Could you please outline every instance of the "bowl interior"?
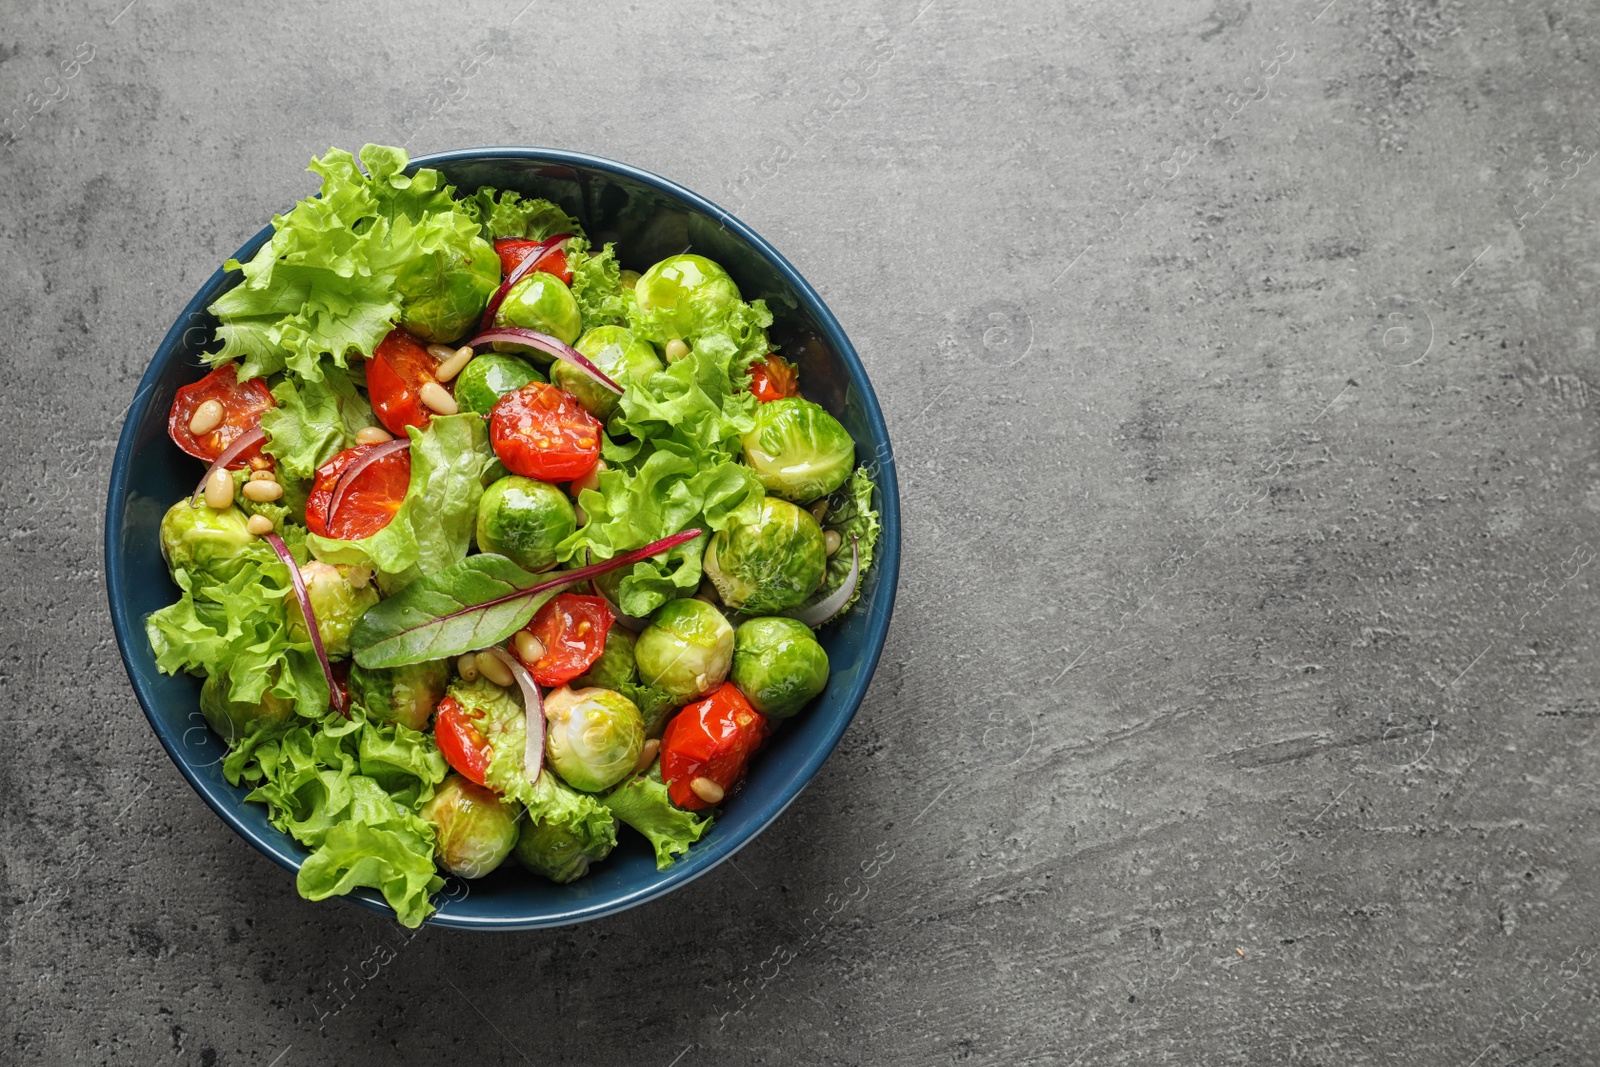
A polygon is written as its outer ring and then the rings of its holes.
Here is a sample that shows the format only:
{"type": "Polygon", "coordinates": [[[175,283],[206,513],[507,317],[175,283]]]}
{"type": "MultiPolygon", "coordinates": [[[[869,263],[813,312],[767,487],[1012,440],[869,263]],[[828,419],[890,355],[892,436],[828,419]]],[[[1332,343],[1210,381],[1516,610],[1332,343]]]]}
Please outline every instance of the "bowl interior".
{"type": "MultiPolygon", "coordinates": [[[[561,887],[508,865],[486,879],[448,885],[430,922],[461,927],[520,928],[559,925],[596,917],[651,899],[702,874],[751,840],[789,804],[830,754],[861,702],[884,643],[898,575],[899,515],[893,459],[878,403],[849,341],[821,300],[788,263],[748,228],[707,201],[653,175],[597,158],[548,150],[486,149],[440,154],[414,162],[440,169],[459,190],[488,185],[554,200],[580,219],[594,240],[615,240],[624,266],[640,271],[664,255],[690,250],[719,261],[731,272],[746,298],[765,297],[774,314],[773,340],[801,369],[806,394],[837,416],[857,442],[858,460],[874,467],[884,528],[877,561],[864,584],[862,599],[847,618],[821,632],[833,670],[826,690],[803,715],[787,722],[756,758],[744,789],[728,802],[712,830],[671,869],[658,873],[648,843],[630,830],[622,830],[617,851],[578,882],[561,887]]],[[[198,710],[199,680],[160,674],[142,630],[145,617],[178,597],[159,553],[158,526],[168,506],[192,490],[203,470],[165,435],[165,417],[177,388],[202,376],[215,322],[204,309],[237,278],[219,271],[208,280],[166,336],[140,383],[121,435],[112,473],[106,525],[108,590],[117,638],[136,693],[164,747],[206,802],[239,833],[289,870],[297,870],[307,852],[267,821],[265,806],[243,802],[246,790],[230,786],[221,773],[225,744],[205,726],[198,710]]],[[[363,890],[349,898],[376,910],[389,911],[378,894],[363,890]]],[[[269,226],[235,254],[241,261],[254,254],[271,234],[269,226]]]]}

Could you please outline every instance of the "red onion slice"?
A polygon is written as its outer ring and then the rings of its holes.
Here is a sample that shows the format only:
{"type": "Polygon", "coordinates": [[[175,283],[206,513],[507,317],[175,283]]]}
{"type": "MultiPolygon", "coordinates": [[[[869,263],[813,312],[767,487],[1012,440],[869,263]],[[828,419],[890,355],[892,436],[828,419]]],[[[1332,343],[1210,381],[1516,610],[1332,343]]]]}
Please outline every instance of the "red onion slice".
{"type": "Polygon", "coordinates": [[[481,320],[480,329],[487,330],[493,325],[494,316],[512,287],[528,274],[533,272],[538,262],[555,246],[570,239],[573,235],[564,233],[549,237],[533,248],[529,252],[505,278],[496,293],[491,297],[481,320]]]}
{"type": "Polygon", "coordinates": [[[380,460],[397,452],[409,449],[410,445],[409,437],[403,437],[376,445],[367,450],[343,472],[333,491],[327,511],[325,524],[328,529],[332,529],[339,506],[357,477],[370,466],[380,460]]]}
{"type": "Polygon", "coordinates": [[[541,692],[537,684],[521,662],[503,648],[497,646],[486,650],[508,668],[517,682],[523,698],[526,723],[526,740],[524,756],[524,775],[530,783],[536,782],[541,772],[545,748],[545,735],[546,725],[541,692]]]}
{"type": "Polygon", "coordinates": [[[202,497],[207,482],[217,469],[224,468],[240,454],[256,443],[265,440],[265,432],[258,427],[236,437],[208,468],[195,490],[191,499],[191,507],[196,506],[202,497]]]}
{"type": "Polygon", "coordinates": [[[348,715],[343,693],[336,681],[322,641],[315,613],[298,566],[282,539],[275,532],[263,535],[280,559],[288,569],[299,604],[310,635],[313,646],[324,673],[330,691],[330,705],[341,714],[348,715]]]}
{"type": "Polygon", "coordinates": [[[852,535],[852,566],[845,580],[837,590],[827,598],[808,608],[798,609],[782,613],[813,628],[819,627],[840,613],[855,593],[860,578],[859,555],[856,536],[852,535]]]}
{"type": "Polygon", "coordinates": [[[516,327],[499,327],[480,333],[466,343],[474,348],[496,342],[515,343],[536,349],[572,365],[601,386],[619,395],[623,393],[623,388],[578,351],[556,338],[537,331],[516,327]]]}

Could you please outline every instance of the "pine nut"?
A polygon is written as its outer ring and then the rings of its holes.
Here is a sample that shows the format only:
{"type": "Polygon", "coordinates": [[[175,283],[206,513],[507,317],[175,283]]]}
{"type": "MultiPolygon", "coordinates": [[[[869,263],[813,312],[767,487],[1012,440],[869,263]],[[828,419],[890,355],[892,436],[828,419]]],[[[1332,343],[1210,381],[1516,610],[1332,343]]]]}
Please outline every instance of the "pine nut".
{"type": "Polygon", "coordinates": [[[677,362],[689,354],[690,348],[682,339],[674,338],[667,342],[665,349],[666,358],[668,362],[677,362]]]}
{"type": "Polygon", "coordinates": [[[513,640],[517,657],[527,664],[534,664],[544,656],[545,649],[542,643],[531,633],[526,630],[520,630],[514,636],[513,640]]]}
{"type": "Polygon", "coordinates": [[[264,482],[269,481],[276,482],[276,478],[274,472],[267,470],[256,470],[251,473],[248,480],[254,482],[264,482]]]}
{"type": "Polygon", "coordinates": [[[638,272],[630,270],[622,270],[619,275],[619,283],[621,288],[625,290],[632,289],[635,287],[641,276],[638,272]]]}
{"type": "Polygon", "coordinates": [[[699,798],[709,804],[715,805],[720,803],[724,798],[725,790],[714,781],[706,777],[695,777],[690,784],[690,789],[699,798]]]}
{"type": "Polygon", "coordinates": [[[456,351],[448,346],[436,343],[428,345],[426,349],[428,353],[436,359],[442,362],[451,358],[456,354],[456,351]]]}
{"type": "Polygon", "coordinates": [[[837,553],[842,545],[842,536],[838,531],[830,529],[824,532],[824,540],[826,555],[831,557],[837,553]]]}
{"type": "Polygon", "coordinates": [[[434,371],[435,377],[441,382],[448,382],[454,379],[473,357],[475,353],[470,346],[462,346],[439,364],[434,371]]]}
{"type": "Polygon", "coordinates": [[[634,768],[634,772],[638,773],[648,769],[655,761],[659,753],[661,742],[656,739],[650,739],[645,742],[634,768]]]}
{"type": "Polygon", "coordinates": [[[489,681],[501,687],[508,687],[514,683],[515,679],[509,668],[490,652],[484,651],[476,654],[476,665],[481,675],[489,681]]]}
{"type": "Polygon", "coordinates": [[[384,429],[376,426],[369,426],[358,430],[355,435],[355,442],[360,445],[367,445],[380,444],[393,440],[393,436],[384,429]]]}
{"type": "Polygon", "coordinates": [[[215,399],[207,399],[197,406],[190,419],[189,430],[192,435],[198,436],[212,433],[222,422],[226,413],[222,403],[215,399]]]}
{"type": "Polygon", "coordinates": [[[455,415],[459,409],[457,404],[452,395],[438,382],[427,382],[419,389],[419,397],[423,404],[439,415],[455,415]]]}
{"type": "Polygon", "coordinates": [[[274,501],[282,497],[284,491],[281,485],[275,481],[249,481],[244,484],[241,491],[246,498],[257,503],[264,503],[274,501]]]}
{"type": "Polygon", "coordinates": [[[263,515],[258,514],[250,517],[247,522],[247,530],[251,535],[260,536],[272,532],[273,528],[272,520],[263,515]]]}
{"type": "Polygon", "coordinates": [[[808,509],[813,518],[820,524],[823,522],[827,514],[828,506],[828,501],[825,496],[823,499],[815,503],[808,509]]]}
{"type": "Polygon", "coordinates": [[[479,673],[476,663],[475,654],[469,653],[459,657],[457,663],[457,672],[463,681],[471,682],[478,679],[479,673]]]}
{"type": "Polygon", "coordinates": [[[604,459],[598,459],[594,467],[586,474],[580,478],[572,481],[569,485],[569,492],[575,499],[583,489],[598,491],[599,485],[598,478],[600,473],[607,469],[604,459]]]}
{"type": "Polygon", "coordinates": [[[234,484],[232,474],[224,468],[219,467],[208,477],[204,492],[205,503],[215,510],[222,510],[232,505],[234,498],[234,484]]]}

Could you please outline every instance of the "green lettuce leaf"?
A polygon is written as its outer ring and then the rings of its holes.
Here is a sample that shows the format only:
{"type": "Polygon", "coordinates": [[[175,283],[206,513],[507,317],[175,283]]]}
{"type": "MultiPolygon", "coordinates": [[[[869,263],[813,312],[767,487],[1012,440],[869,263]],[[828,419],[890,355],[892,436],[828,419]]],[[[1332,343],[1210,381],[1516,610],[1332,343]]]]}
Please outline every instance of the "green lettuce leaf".
{"type": "Polygon", "coordinates": [[[523,198],[519,193],[509,190],[501,192],[489,187],[481,187],[477,192],[459,202],[459,210],[481,226],[485,236],[491,240],[508,237],[541,240],[558,233],[583,234],[582,228],[577,220],[551,201],[537,198],[523,198]]]}
{"type": "Polygon", "coordinates": [[[316,722],[266,728],[234,746],[223,766],[231,783],[247,782],[256,786],[245,799],[266,804],[273,824],[312,850],[299,872],[297,887],[303,898],[319,900],[364,886],[379,890],[405,926],[416,927],[433,909],[427,898],[444,885],[433,864],[433,829],[417,813],[418,807],[432,796],[449,769],[430,736],[397,724],[373,722],[356,708],[349,719],[331,712],[316,722]]]}
{"type": "Polygon", "coordinates": [[[714,818],[686,811],[672,804],[661,775],[660,762],[658,759],[646,773],[636,775],[619,785],[604,797],[605,805],[617,819],[644,835],[654,848],[658,871],[667,869],[710,829],[714,818]]]}
{"type": "MultiPolygon", "coordinates": [[[[739,436],[753,425],[754,396],[735,385],[731,350],[697,346],[688,356],[629,388],[621,399],[621,425],[637,439],[623,446],[608,442],[605,453],[610,469],[599,474],[597,487],[579,494],[589,520],[557,549],[568,560],[586,550],[600,560],[694,526],[715,531],[753,515],[765,493],[755,473],[740,461],[739,436]]],[[[628,614],[646,616],[667,600],[689,593],[700,584],[704,538],[669,552],[665,560],[636,563],[619,585],[618,604],[628,614]]]]}
{"type": "MultiPolygon", "coordinates": [[[[298,634],[291,628],[289,610],[299,611],[288,571],[266,543],[257,539],[236,545],[211,536],[206,543],[215,546],[210,553],[172,562],[173,577],[182,591],[178,601],[147,616],[145,629],[159,669],[165,673],[219,674],[227,677],[227,699],[256,705],[271,696],[292,703],[299,715],[318,717],[328,709],[329,695],[322,669],[303,625],[298,634]]],[[[173,508],[180,520],[201,524],[243,518],[202,508],[190,509],[186,500],[173,508]]],[[[285,527],[283,536],[298,560],[306,559],[301,530],[285,527]]]]}
{"type": "Polygon", "coordinates": [[[312,479],[316,469],[340,451],[354,446],[356,433],[363,428],[376,425],[370,405],[357,388],[361,374],[331,366],[325,367],[321,381],[307,381],[287,375],[271,389],[278,406],[262,412],[261,425],[269,438],[262,449],[276,459],[279,472],[301,479],[312,479]]]}
{"type": "MultiPolygon", "coordinates": [[[[863,580],[873,561],[876,542],[881,530],[879,515],[871,506],[874,483],[865,466],[858,466],[847,483],[830,497],[824,525],[840,533],[846,546],[829,558],[825,578],[817,593],[801,607],[808,607],[825,599],[842,586],[851,568],[851,554],[848,547],[851,538],[855,536],[859,560],[859,570],[863,580]]],[[[860,584],[839,614],[846,612],[860,597],[860,584]]]]}
{"type": "Polygon", "coordinates": [[[472,539],[478,503],[483,491],[482,475],[494,459],[483,420],[472,413],[434,417],[424,431],[409,426],[411,473],[407,496],[388,525],[367,538],[349,541],[313,535],[306,537],[312,552],[324,562],[372,566],[379,576],[380,586],[386,594],[399,590],[423,574],[432,574],[464,559],[472,539]]]}
{"type": "Polygon", "coordinates": [[[475,220],[459,211],[440,173],[426,169],[405,176],[406,153],[401,149],[367,145],[360,155],[369,172],[364,175],[352,154],[333,148],[309,167],[323,178],[320,193],[273,220],[275,234],[247,264],[229,260],[225,269],[241,271],[242,281],[212,304],[209,310],[218,317],[221,351],[207,357],[215,366],[239,357],[245,376],[266,375],[287,369],[309,381],[320,381],[324,364],[345,368],[351,351],[367,358],[404,313],[408,299],[431,300],[439,295],[429,286],[428,264],[481,260],[482,243],[475,220]]]}
{"type": "Polygon", "coordinates": [[[625,325],[637,311],[633,291],[621,288],[619,267],[612,244],[608,243],[599,254],[590,252],[587,239],[576,237],[567,243],[564,250],[572,277],[570,288],[580,310],[585,330],[604,325],[625,325]]]}

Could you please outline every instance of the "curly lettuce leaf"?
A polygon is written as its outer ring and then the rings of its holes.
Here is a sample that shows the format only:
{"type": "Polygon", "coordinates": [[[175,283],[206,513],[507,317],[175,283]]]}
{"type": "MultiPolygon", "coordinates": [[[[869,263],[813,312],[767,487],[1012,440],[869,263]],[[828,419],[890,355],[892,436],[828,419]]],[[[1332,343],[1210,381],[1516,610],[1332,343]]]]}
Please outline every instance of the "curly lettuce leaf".
{"type": "Polygon", "coordinates": [[[360,373],[326,366],[321,381],[308,381],[286,376],[271,389],[278,406],[263,411],[260,425],[269,438],[262,448],[277,461],[278,470],[295,478],[312,479],[316,469],[339,452],[354,445],[356,432],[376,424],[370,405],[358,388],[360,373]]]}
{"type": "MultiPolygon", "coordinates": [[[[226,698],[243,703],[259,704],[270,695],[293,704],[298,715],[319,716],[328,709],[329,695],[326,680],[304,627],[292,628],[290,610],[298,611],[288,570],[264,542],[256,541],[228,551],[227,560],[213,560],[204,565],[173,565],[173,578],[182,591],[178,601],[147,616],[145,629],[159,669],[165,673],[220,674],[227,678],[226,698]]],[[[285,528],[284,537],[297,558],[306,558],[298,528],[285,528]]]]}
{"type": "Polygon", "coordinates": [[[549,768],[544,768],[534,783],[527,780],[523,758],[527,737],[526,719],[519,698],[481,678],[474,682],[456,681],[448,691],[477,722],[480,730],[491,741],[492,753],[484,783],[506,797],[525,804],[530,820],[560,828],[577,840],[582,851],[592,859],[603,858],[616,845],[615,820],[598,798],[567,787],[549,768]]]}
{"type": "Polygon", "coordinates": [[[451,416],[435,416],[424,431],[409,426],[411,473],[407,495],[388,525],[367,538],[347,541],[311,534],[306,538],[311,551],[324,562],[373,567],[387,596],[424,574],[431,574],[465,558],[471,542],[478,503],[483,491],[482,475],[494,459],[483,420],[470,412],[451,416]]]}
{"type": "Polygon", "coordinates": [[[666,870],[710,829],[714,818],[686,811],[673,804],[661,776],[660,761],[656,760],[647,773],[636,775],[620,784],[603,798],[605,805],[618,820],[630,826],[648,839],[654,849],[658,870],[666,870]]]}
{"type": "Polygon", "coordinates": [[[357,708],[348,719],[332,712],[317,722],[264,730],[236,745],[223,765],[230,782],[256,785],[246,800],[267,804],[272,823],[312,850],[298,874],[297,889],[305,899],[319,900],[364,886],[379,890],[405,926],[416,927],[433,909],[428,897],[444,885],[433,864],[433,829],[416,812],[446,776],[447,766],[431,737],[398,724],[372,722],[357,708]]]}
{"type": "Polygon", "coordinates": [[[500,191],[486,186],[459,202],[459,209],[482,227],[485,236],[490,239],[513,238],[541,240],[558,233],[583,234],[581,225],[561,207],[551,201],[539,198],[525,198],[515,191],[500,191]]]}
{"type": "MultiPolygon", "coordinates": [[[[852,537],[856,538],[860,574],[863,580],[873,561],[876,542],[881,530],[879,515],[871,506],[874,483],[865,466],[858,466],[847,483],[830,497],[824,524],[825,528],[838,531],[847,546],[852,537]]],[[[843,548],[829,558],[825,578],[817,593],[810,598],[802,608],[811,606],[830,596],[842,586],[851,568],[851,553],[843,548]]],[[[860,584],[839,614],[844,614],[860,597],[860,584]]]]}
{"type": "MultiPolygon", "coordinates": [[[[585,550],[600,560],[694,526],[714,531],[752,517],[765,493],[754,471],[740,462],[739,436],[753,426],[754,397],[734,384],[733,352],[697,346],[686,358],[630,387],[621,398],[621,425],[638,440],[623,446],[608,442],[605,454],[611,468],[599,474],[597,489],[584,489],[579,498],[589,520],[557,549],[568,560],[585,550]]],[[[670,552],[665,559],[636,563],[619,585],[618,604],[628,614],[646,616],[666,601],[689,593],[700,584],[703,538],[670,552]]]]}
{"type": "Polygon", "coordinates": [[[309,381],[321,380],[324,364],[346,368],[352,351],[366,358],[401,317],[408,303],[436,296],[427,286],[427,263],[469,261],[482,256],[476,221],[458,210],[440,173],[425,168],[410,176],[402,173],[409,160],[402,149],[367,145],[360,154],[370,173],[364,175],[351,153],[333,148],[309,167],[322,178],[320,193],[274,219],[274,235],[247,264],[230,259],[224,267],[242,272],[241,283],[218,298],[209,309],[219,320],[220,352],[208,357],[215,366],[238,357],[246,376],[268,375],[287,369],[309,381]]]}
{"type": "Polygon", "coordinates": [[[590,251],[588,241],[581,237],[575,237],[564,246],[567,264],[572,273],[570,288],[579,308],[585,330],[604,325],[625,325],[637,310],[633,290],[621,287],[620,268],[615,255],[614,244],[609,243],[597,254],[590,251]]]}

